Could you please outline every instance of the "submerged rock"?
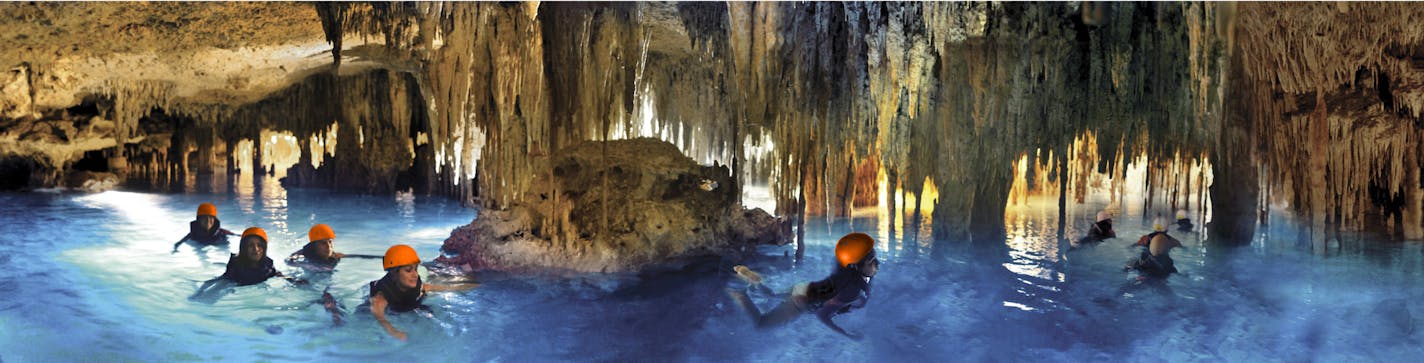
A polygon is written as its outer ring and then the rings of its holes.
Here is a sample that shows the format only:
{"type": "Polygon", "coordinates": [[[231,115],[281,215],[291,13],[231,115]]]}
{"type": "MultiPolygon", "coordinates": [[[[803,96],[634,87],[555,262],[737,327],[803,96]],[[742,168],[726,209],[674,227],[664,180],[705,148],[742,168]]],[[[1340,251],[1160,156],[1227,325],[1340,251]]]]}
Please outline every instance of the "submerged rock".
{"type": "Polygon", "coordinates": [[[586,142],[564,149],[548,159],[548,173],[538,176],[518,201],[511,202],[505,210],[485,210],[470,224],[456,229],[442,247],[446,254],[435,261],[464,272],[476,270],[605,272],[627,272],[660,265],[677,264],[693,257],[732,254],[758,244],[786,244],[789,240],[790,224],[759,209],[747,210],[738,205],[735,188],[704,188],[708,181],[732,186],[729,170],[723,166],[700,166],[665,141],[646,138],[603,142],[586,142]]]}
{"type": "Polygon", "coordinates": [[[69,188],[89,192],[101,192],[115,189],[119,183],[119,178],[115,173],[104,172],[77,171],[68,175],[66,184],[69,188]]]}

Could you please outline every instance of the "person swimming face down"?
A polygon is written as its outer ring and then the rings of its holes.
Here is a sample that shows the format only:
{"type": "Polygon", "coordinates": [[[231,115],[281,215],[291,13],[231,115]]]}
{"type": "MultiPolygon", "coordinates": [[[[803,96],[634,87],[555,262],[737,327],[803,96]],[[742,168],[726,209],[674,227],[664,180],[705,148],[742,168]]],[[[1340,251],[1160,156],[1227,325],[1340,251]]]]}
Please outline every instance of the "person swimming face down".
{"type": "Polygon", "coordinates": [[[873,238],[863,233],[850,233],[838,240],[835,252],[836,268],[829,277],[819,281],[800,283],[794,286],[786,301],[764,314],[742,290],[730,289],[726,291],[731,299],[750,317],[757,330],[783,325],[806,313],[814,313],[823,324],[834,331],[854,339],[861,339],[861,335],[846,331],[832,321],[833,316],[848,312],[852,309],[864,307],[870,296],[871,279],[878,274],[880,262],[875,255],[873,238]]]}

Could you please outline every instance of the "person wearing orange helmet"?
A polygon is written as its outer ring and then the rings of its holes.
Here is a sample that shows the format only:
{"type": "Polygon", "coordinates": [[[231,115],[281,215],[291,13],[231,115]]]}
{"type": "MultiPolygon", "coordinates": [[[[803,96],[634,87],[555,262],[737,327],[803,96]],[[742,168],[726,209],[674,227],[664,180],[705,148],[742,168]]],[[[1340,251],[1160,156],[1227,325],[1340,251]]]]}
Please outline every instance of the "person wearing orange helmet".
{"type": "Polygon", "coordinates": [[[260,283],[272,277],[286,277],[273,267],[273,261],[266,256],[267,246],[267,235],[263,229],[258,227],[248,227],[241,235],[239,253],[231,255],[225,271],[220,277],[235,282],[240,286],[260,283]]]}
{"type": "MultiPolygon", "coordinates": [[[[323,267],[330,268],[335,266],[340,260],[349,255],[334,251],[334,240],[336,236],[332,228],[325,224],[316,224],[308,231],[309,241],[302,249],[292,253],[286,260],[290,263],[302,263],[316,267],[323,267]]],[[[350,257],[379,258],[381,256],[360,255],[350,255],[350,257]]]]}
{"type": "Polygon", "coordinates": [[[381,260],[386,273],[381,279],[369,283],[369,303],[371,312],[382,326],[391,336],[403,341],[407,339],[407,334],[393,326],[386,318],[386,309],[396,312],[407,312],[419,309],[428,310],[426,306],[421,303],[427,292],[438,291],[459,291],[474,288],[478,284],[464,284],[456,287],[423,282],[417,270],[421,261],[413,248],[404,244],[399,244],[389,248],[381,260]]]}
{"type": "Polygon", "coordinates": [[[813,312],[825,326],[852,339],[861,340],[861,335],[844,330],[832,321],[832,317],[865,306],[870,296],[871,281],[878,272],[879,263],[874,250],[875,240],[867,234],[856,232],[842,236],[835,248],[837,265],[833,273],[823,280],[796,284],[788,299],[764,315],[743,290],[728,289],[728,294],[748,315],[759,330],[786,324],[804,313],[813,312]]]}
{"type": "Polygon", "coordinates": [[[203,203],[198,207],[196,219],[190,222],[190,232],[174,244],[174,252],[176,252],[178,247],[185,241],[193,241],[202,244],[215,244],[226,243],[226,236],[237,235],[234,233],[222,228],[220,222],[217,217],[217,211],[215,205],[208,203],[203,203]]]}

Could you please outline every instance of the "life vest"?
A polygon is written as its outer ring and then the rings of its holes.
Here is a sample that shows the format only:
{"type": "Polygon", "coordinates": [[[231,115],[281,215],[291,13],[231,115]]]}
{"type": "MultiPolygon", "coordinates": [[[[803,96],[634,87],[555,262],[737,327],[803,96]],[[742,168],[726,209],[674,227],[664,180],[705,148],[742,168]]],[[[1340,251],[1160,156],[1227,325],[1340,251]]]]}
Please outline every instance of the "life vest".
{"type": "Polygon", "coordinates": [[[215,219],[212,228],[207,230],[202,229],[197,220],[190,221],[190,233],[184,238],[205,244],[212,244],[226,241],[226,236],[222,231],[220,221],[215,219]]]}
{"type": "Polygon", "coordinates": [[[832,299],[838,297],[847,304],[836,313],[845,313],[854,308],[864,307],[870,296],[870,282],[856,270],[850,268],[840,267],[832,275],[823,280],[810,283],[807,292],[807,302],[813,310],[819,308],[832,299]]]}
{"type": "Polygon", "coordinates": [[[407,312],[426,307],[421,303],[425,295],[423,289],[423,280],[418,278],[416,286],[412,289],[401,289],[398,282],[389,274],[380,279],[369,283],[370,297],[374,297],[379,293],[385,298],[389,310],[397,312],[407,312]]]}
{"type": "Polygon", "coordinates": [[[254,264],[239,260],[237,254],[232,254],[228,262],[225,273],[221,276],[240,285],[248,285],[260,283],[271,277],[279,275],[273,266],[273,261],[269,258],[264,256],[258,263],[254,264]]]}
{"type": "Polygon", "coordinates": [[[1143,275],[1154,277],[1165,277],[1173,273],[1179,272],[1175,267],[1173,259],[1167,255],[1154,256],[1148,252],[1144,251],[1139,258],[1133,265],[1134,269],[1139,271],[1143,275]]]}

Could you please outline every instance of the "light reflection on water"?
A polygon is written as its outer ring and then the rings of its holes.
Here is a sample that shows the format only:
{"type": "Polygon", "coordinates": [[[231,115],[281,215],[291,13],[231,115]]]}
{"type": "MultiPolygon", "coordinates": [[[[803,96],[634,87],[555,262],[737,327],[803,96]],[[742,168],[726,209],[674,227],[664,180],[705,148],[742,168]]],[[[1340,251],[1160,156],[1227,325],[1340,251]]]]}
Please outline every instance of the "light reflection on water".
{"type": "MultiPolygon", "coordinates": [[[[1322,258],[1299,252],[1280,218],[1253,247],[1232,253],[1207,248],[1197,232],[1171,232],[1189,248],[1172,252],[1182,273],[1159,285],[1137,285],[1120,267],[1138,251],[1127,245],[1151,228],[1139,214],[1114,218],[1120,237],[1070,251],[1066,238],[1079,238],[1099,205],[1071,206],[1060,237],[1057,209],[1038,206],[1009,210],[1004,248],[967,248],[961,242],[932,242],[928,219],[898,219],[893,225],[873,212],[854,219],[808,220],[806,259],[798,265],[785,257],[793,247],[762,247],[761,256],[745,261],[707,261],[684,270],[645,275],[564,279],[480,273],[481,287],[470,292],[433,294],[434,315],[397,314],[392,322],[412,335],[411,342],[389,340],[368,314],[357,312],[368,282],[381,276],[376,260],[348,259],[330,274],[307,272],[279,261],[306,242],[306,228],[315,223],[330,223],[337,232],[337,251],[378,255],[392,243],[410,243],[429,261],[453,227],[469,222],[475,213],[446,200],[411,196],[358,196],[314,190],[284,190],[268,177],[258,183],[237,183],[233,194],[166,194],[115,192],[91,195],[1,194],[0,240],[0,289],[20,298],[0,299],[0,357],[9,361],[75,361],[97,356],[119,361],[270,360],[598,361],[613,360],[803,361],[816,360],[975,361],[1101,361],[1110,359],[1184,361],[1414,361],[1422,356],[1418,331],[1424,292],[1411,288],[1424,274],[1419,243],[1375,242],[1322,258]],[[869,306],[835,319],[842,327],[867,334],[864,342],[847,341],[806,316],[781,328],[757,331],[728,302],[721,289],[739,284],[729,273],[731,264],[745,263],[762,273],[774,290],[785,291],[798,282],[823,278],[829,271],[834,240],[852,230],[869,232],[879,240],[882,265],[869,306]],[[314,281],[309,287],[274,281],[189,300],[202,280],[218,275],[236,243],[225,246],[182,246],[175,255],[170,249],[202,201],[216,202],[226,229],[263,225],[272,238],[269,254],[282,270],[314,281]],[[332,326],[330,315],[313,303],[327,286],[348,311],[345,325],[332,326]]],[[[764,309],[776,304],[775,297],[757,297],[764,309]]]]}

